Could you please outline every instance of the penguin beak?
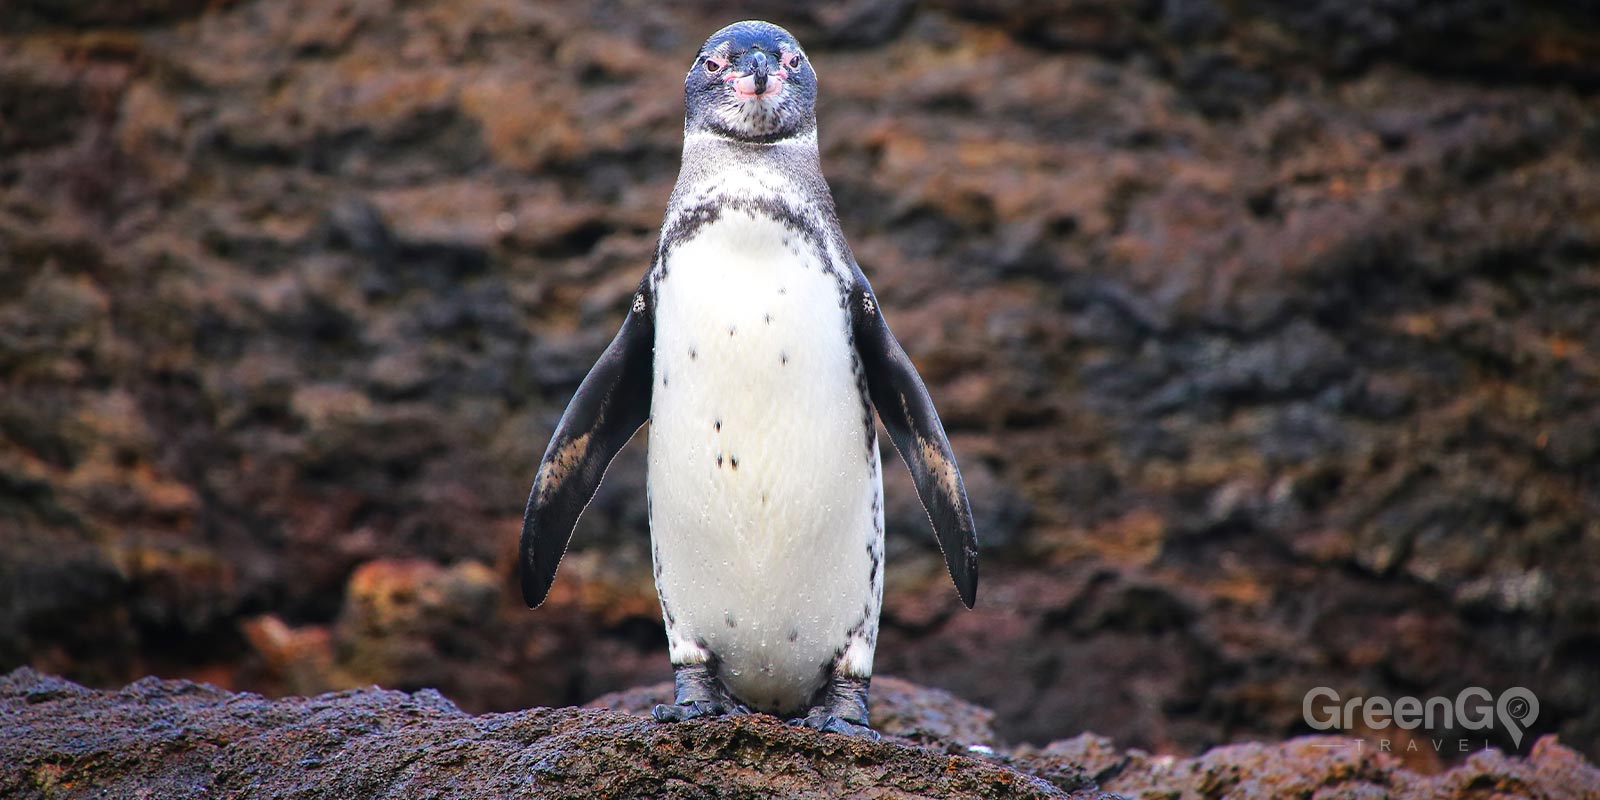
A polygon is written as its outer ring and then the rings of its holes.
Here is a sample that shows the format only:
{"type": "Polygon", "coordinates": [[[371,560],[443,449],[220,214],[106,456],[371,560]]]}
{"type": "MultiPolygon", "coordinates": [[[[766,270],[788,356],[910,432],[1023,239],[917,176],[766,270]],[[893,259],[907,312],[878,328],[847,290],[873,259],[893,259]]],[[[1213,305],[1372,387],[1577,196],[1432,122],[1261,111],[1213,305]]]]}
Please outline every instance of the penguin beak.
{"type": "Polygon", "coordinates": [[[785,74],[780,70],[773,70],[774,60],[762,50],[753,49],[742,61],[743,74],[733,79],[731,84],[741,99],[749,99],[777,95],[781,90],[785,74]]]}

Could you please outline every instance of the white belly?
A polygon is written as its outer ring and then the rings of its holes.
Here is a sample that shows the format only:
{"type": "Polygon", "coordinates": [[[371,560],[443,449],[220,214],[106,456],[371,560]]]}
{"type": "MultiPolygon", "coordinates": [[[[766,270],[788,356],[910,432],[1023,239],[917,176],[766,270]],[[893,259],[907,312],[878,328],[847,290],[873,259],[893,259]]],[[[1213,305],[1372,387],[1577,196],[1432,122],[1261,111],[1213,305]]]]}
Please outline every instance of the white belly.
{"type": "Polygon", "coordinates": [[[853,348],[838,285],[806,242],[774,220],[731,211],[671,251],[656,289],[655,380],[649,441],[648,478],[656,570],[675,664],[714,655],[724,684],[748,705],[778,714],[802,710],[835,661],[869,624],[871,644],[856,643],[849,655],[858,674],[869,674],[881,595],[882,503],[875,435],[858,384],[853,348]]]}

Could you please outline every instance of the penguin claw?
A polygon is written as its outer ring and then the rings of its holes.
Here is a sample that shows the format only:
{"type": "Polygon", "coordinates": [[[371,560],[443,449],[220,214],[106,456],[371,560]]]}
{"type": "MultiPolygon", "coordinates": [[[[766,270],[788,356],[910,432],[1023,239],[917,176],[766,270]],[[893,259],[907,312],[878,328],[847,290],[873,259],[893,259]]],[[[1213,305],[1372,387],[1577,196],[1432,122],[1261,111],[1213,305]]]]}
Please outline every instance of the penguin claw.
{"type": "Polygon", "coordinates": [[[679,722],[704,717],[714,717],[730,715],[748,714],[749,710],[741,704],[716,701],[690,701],[671,705],[657,704],[652,711],[652,716],[659,722],[679,722]]]}
{"type": "Polygon", "coordinates": [[[828,732],[863,738],[873,741],[881,740],[881,734],[868,726],[849,721],[834,714],[823,712],[814,712],[802,718],[796,718],[789,721],[791,725],[808,727],[821,732],[828,732]]]}

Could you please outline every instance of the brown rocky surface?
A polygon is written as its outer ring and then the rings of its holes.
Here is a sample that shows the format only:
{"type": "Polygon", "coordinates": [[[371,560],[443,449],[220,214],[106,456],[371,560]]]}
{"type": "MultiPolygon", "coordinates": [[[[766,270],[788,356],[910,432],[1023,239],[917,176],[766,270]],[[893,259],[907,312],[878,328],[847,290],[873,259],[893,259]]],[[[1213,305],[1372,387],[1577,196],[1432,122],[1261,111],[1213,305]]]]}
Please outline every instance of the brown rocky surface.
{"type": "MultiPolygon", "coordinates": [[[[940,407],[965,470],[986,549],[979,607],[959,610],[903,471],[887,470],[891,560],[878,666],[991,707],[999,739],[1043,743],[1091,730],[1150,752],[1192,754],[1221,743],[1302,734],[1301,696],[1322,684],[1348,695],[1452,695],[1466,685],[1530,687],[1543,706],[1533,729],[1597,757],[1600,749],[1600,16],[1591,4],[1472,2],[887,2],[803,10],[769,2],[747,12],[790,26],[808,45],[821,76],[822,155],[856,252],[940,407]]],[[[692,48],[730,13],[715,4],[278,0],[21,3],[0,4],[0,493],[0,669],[25,664],[104,687],[154,672],[280,695],[366,685],[438,690],[472,713],[574,703],[667,676],[645,542],[641,441],[621,456],[585,518],[547,605],[531,613],[517,603],[511,556],[531,469],[574,386],[612,333],[650,250],[677,164],[681,74],[692,48]]],[[[1286,744],[1248,751],[1252,759],[1286,757],[1286,744]]],[[[528,712],[570,722],[594,712],[528,712]]]]}
{"type": "MultiPolygon", "coordinates": [[[[1191,759],[1118,751],[1109,740],[1087,734],[1039,748],[972,750],[960,742],[891,736],[876,742],[811,731],[760,715],[666,725],[613,710],[542,708],[472,717],[432,689],[411,694],[373,688],[277,701],[185,681],[142,680],[119,691],[96,691],[24,668],[0,678],[0,795],[15,798],[159,797],[174,800],[221,797],[300,798],[538,797],[543,798],[699,798],[775,796],[791,798],[1283,798],[1459,798],[1520,797],[1579,800],[1600,789],[1600,770],[1550,736],[1539,741],[1525,760],[1485,750],[1443,774],[1425,776],[1406,770],[1390,755],[1352,748],[1353,740],[1311,736],[1275,745],[1228,745],[1191,759]]],[[[897,681],[873,710],[923,734],[945,724],[918,719],[962,717],[977,709],[944,693],[897,681]]]]}
{"type": "MultiPolygon", "coordinates": [[[[922,743],[963,748],[976,746],[994,748],[1000,745],[993,729],[994,712],[964,701],[945,691],[917,685],[896,677],[879,675],[873,679],[869,699],[869,713],[873,727],[883,734],[922,743]]],[[[590,701],[585,707],[608,709],[647,716],[656,704],[673,702],[674,687],[670,681],[607,694],[590,701]]]]}

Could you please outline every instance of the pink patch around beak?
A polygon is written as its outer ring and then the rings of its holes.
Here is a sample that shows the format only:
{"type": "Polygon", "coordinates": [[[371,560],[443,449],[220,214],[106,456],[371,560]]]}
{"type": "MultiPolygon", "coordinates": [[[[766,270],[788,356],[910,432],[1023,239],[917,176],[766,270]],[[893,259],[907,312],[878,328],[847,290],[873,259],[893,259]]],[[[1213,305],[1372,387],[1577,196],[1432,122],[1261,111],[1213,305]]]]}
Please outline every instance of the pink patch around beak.
{"type": "Polygon", "coordinates": [[[741,100],[749,100],[761,97],[774,97],[781,92],[784,81],[784,75],[780,73],[769,74],[764,92],[757,94],[755,87],[755,79],[752,75],[730,76],[726,79],[732,86],[741,100]]]}

